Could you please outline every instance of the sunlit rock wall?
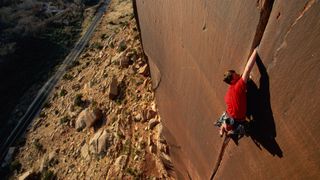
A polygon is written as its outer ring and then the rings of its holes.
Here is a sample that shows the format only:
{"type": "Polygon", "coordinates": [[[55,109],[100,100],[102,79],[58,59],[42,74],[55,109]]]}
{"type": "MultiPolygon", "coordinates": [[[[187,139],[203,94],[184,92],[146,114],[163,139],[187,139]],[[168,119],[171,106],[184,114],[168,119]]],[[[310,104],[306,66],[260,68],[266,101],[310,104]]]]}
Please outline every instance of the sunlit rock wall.
{"type": "Polygon", "coordinates": [[[248,137],[240,139],[237,146],[234,141],[230,141],[226,149],[220,165],[214,177],[216,179],[282,179],[290,177],[312,179],[320,178],[320,147],[319,143],[320,85],[320,8],[319,1],[267,1],[239,0],[230,1],[212,0],[194,0],[190,1],[176,0],[136,0],[136,6],[144,50],[148,57],[157,100],[164,127],[164,134],[167,138],[175,170],[179,179],[210,179],[217,162],[223,139],[219,137],[217,128],[213,126],[214,122],[225,109],[224,97],[227,86],[222,81],[222,73],[229,68],[241,72],[253,47],[261,41],[259,53],[260,57],[252,74],[254,81],[248,84],[248,116],[252,121],[253,129],[248,137]]]}

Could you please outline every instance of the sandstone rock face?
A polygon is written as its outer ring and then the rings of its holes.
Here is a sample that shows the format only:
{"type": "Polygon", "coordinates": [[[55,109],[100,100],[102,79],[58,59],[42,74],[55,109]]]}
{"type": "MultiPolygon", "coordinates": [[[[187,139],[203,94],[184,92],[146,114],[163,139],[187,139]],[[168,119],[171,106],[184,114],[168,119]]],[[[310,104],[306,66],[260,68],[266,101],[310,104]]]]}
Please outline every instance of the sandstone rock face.
{"type": "Polygon", "coordinates": [[[230,68],[242,73],[252,48],[260,42],[259,59],[252,74],[254,82],[248,83],[248,111],[254,121],[254,130],[249,137],[241,139],[238,147],[231,141],[227,147],[221,164],[215,175],[215,179],[232,179],[236,176],[240,179],[268,179],[275,177],[282,179],[288,177],[315,179],[320,176],[320,151],[318,151],[319,131],[320,126],[317,116],[320,112],[320,97],[319,86],[320,72],[319,57],[320,53],[319,16],[320,5],[318,1],[301,1],[297,2],[277,1],[251,1],[247,0],[225,1],[206,1],[202,0],[186,3],[182,0],[172,1],[136,1],[144,51],[148,57],[152,78],[157,88],[156,93],[160,113],[164,127],[163,133],[169,144],[175,145],[169,150],[179,179],[209,179],[217,162],[222,142],[213,124],[220,114],[225,110],[224,97],[227,87],[222,81],[222,73],[230,68]]]}

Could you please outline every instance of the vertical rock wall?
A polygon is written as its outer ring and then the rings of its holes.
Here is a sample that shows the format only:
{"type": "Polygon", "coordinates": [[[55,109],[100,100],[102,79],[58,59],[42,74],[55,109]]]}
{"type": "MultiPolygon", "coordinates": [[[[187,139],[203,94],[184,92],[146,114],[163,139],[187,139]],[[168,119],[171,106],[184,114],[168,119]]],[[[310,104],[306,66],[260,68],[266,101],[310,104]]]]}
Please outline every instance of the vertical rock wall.
{"type": "Polygon", "coordinates": [[[320,100],[319,94],[320,70],[320,27],[319,14],[320,6],[318,1],[301,1],[297,2],[279,1],[256,1],[248,0],[220,1],[194,0],[187,3],[182,0],[171,1],[167,0],[140,0],[136,3],[144,50],[149,59],[151,73],[156,90],[157,100],[165,129],[164,133],[170,145],[170,151],[178,178],[209,179],[216,164],[223,139],[218,136],[218,132],[213,123],[225,108],[224,101],[224,96],[227,86],[222,81],[222,73],[229,68],[242,72],[253,46],[261,41],[260,52],[260,58],[253,72],[254,83],[248,84],[248,109],[251,119],[255,120],[254,128],[249,137],[240,138],[238,146],[232,142],[228,144],[220,166],[214,179],[232,179],[236,176],[242,179],[252,178],[257,179],[281,179],[294,176],[298,178],[315,178],[320,176],[319,128],[320,100]],[[268,22],[265,29],[261,22],[268,22]],[[267,13],[268,8],[272,8],[271,13],[267,13]]]}

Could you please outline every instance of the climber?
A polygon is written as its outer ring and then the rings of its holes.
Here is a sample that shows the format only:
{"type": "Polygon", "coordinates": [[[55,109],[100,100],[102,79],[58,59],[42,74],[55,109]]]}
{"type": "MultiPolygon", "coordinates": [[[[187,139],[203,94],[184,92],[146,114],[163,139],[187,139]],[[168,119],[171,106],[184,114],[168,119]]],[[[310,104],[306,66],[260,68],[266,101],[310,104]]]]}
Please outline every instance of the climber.
{"type": "Polygon", "coordinates": [[[245,129],[244,125],[246,122],[245,118],[246,116],[246,111],[247,105],[246,98],[246,84],[249,78],[250,73],[255,63],[258,49],[258,45],[252,53],[247,63],[242,75],[237,74],[234,70],[228,70],[224,75],[223,81],[230,85],[226,93],[225,97],[225,101],[227,108],[226,112],[221,116],[217,123],[220,121],[220,135],[222,136],[224,131],[228,135],[232,134],[243,135],[245,134],[245,129]]]}

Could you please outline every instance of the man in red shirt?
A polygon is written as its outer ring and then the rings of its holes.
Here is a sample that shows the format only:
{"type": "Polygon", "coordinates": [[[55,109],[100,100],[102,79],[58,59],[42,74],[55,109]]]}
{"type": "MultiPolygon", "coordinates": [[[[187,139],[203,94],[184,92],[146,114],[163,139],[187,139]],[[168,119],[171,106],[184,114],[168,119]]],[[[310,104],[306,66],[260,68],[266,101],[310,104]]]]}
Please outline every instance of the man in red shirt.
{"type": "MultiPolygon", "coordinates": [[[[233,120],[233,125],[232,123],[233,129],[228,131],[223,129],[222,130],[226,131],[227,134],[234,134],[232,133],[244,135],[244,127],[243,125],[246,121],[245,122],[247,104],[246,89],[247,91],[246,85],[249,78],[250,73],[255,63],[256,58],[257,54],[257,48],[255,48],[248,61],[242,75],[237,74],[234,70],[230,70],[225,73],[223,81],[230,85],[227,91],[225,96],[225,100],[227,108],[226,112],[227,116],[233,120]]],[[[223,126],[220,127],[223,128],[223,126]]]]}

